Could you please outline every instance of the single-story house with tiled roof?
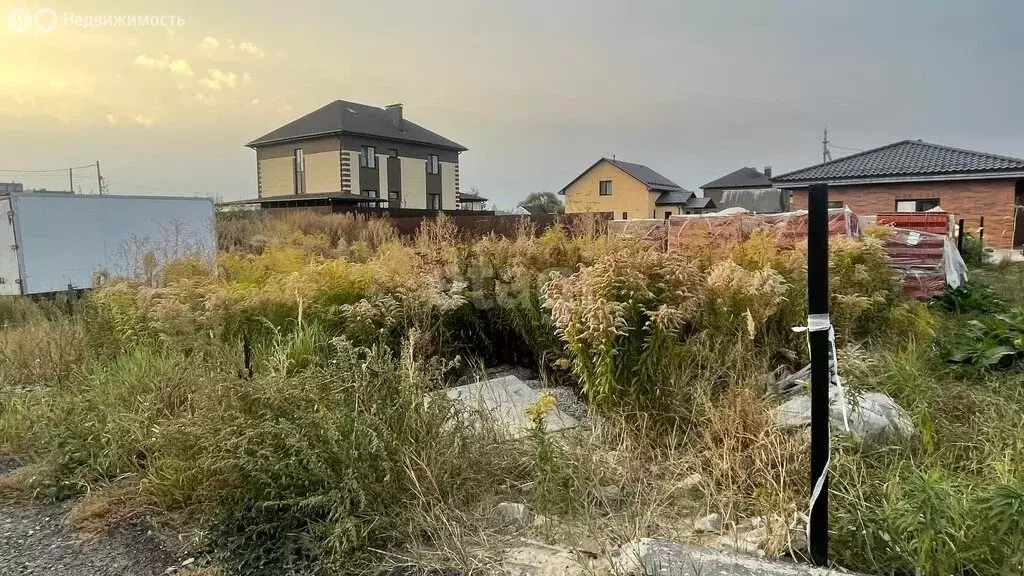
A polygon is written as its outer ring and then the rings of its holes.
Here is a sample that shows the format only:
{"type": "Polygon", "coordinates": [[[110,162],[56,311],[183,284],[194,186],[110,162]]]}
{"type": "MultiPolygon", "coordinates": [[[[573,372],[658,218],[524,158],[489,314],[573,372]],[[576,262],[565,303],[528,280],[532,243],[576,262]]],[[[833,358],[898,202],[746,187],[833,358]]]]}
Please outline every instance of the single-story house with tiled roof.
{"type": "Polygon", "coordinates": [[[1024,224],[1016,226],[1016,211],[1024,202],[1024,159],[951,147],[915,140],[904,140],[774,177],[774,186],[791,192],[793,208],[807,208],[807,186],[819,183],[828,183],[830,207],[847,206],[860,216],[889,212],[920,212],[938,208],[965,220],[965,230],[978,231],[984,218],[984,237],[986,245],[1005,249],[1024,246],[1024,224]]]}
{"type": "Polygon", "coordinates": [[[702,186],[703,196],[711,198],[719,210],[729,208],[739,207],[757,213],[774,213],[787,211],[789,195],[774,187],[771,177],[773,172],[770,166],[766,166],[763,172],[751,167],[744,167],[712,181],[702,186]]]}
{"type": "Polygon", "coordinates": [[[601,158],[559,191],[565,198],[565,213],[578,213],[611,212],[616,219],[662,218],[674,215],[714,210],[714,203],[695,195],[647,166],[615,159],[601,158]]]}

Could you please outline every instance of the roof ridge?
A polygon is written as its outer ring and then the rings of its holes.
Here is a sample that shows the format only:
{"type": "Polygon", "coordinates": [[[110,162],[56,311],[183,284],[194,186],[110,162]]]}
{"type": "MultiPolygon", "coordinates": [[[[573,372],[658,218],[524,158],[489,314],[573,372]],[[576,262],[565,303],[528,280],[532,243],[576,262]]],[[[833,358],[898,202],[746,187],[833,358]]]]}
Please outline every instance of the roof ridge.
{"type": "Polygon", "coordinates": [[[906,139],[825,162],[788,172],[772,179],[777,183],[797,182],[811,180],[848,179],[858,177],[935,174],[999,172],[1024,169],[1024,159],[928,142],[920,139],[906,139]]]}
{"type": "Polygon", "coordinates": [[[825,166],[855,158],[897,146],[905,143],[916,142],[911,139],[906,139],[874,148],[857,152],[857,153],[816,164],[795,170],[773,177],[774,180],[781,180],[793,174],[825,166]]]}

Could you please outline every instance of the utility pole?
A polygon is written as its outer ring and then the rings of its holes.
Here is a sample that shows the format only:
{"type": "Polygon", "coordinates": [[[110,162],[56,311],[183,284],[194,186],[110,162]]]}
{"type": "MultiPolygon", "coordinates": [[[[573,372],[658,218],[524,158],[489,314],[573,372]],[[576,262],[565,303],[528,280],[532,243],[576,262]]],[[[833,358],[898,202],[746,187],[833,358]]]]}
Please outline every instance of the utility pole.
{"type": "Polygon", "coordinates": [[[73,168],[69,168],[69,191],[73,193],[74,193],[73,168]]]}
{"type": "Polygon", "coordinates": [[[830,154],[828,135],[827,126],[824,130],[824,135],[822,143],[822,162],[828,162],[832,160],[831,153],[830,154]]]}
{"type": "Polygon", "coordinates": [[[97,179],[98,192],[101,196],[104,190],[103,181],[100,169],[100,164],[98,160],[95,163],[97,179]]]}

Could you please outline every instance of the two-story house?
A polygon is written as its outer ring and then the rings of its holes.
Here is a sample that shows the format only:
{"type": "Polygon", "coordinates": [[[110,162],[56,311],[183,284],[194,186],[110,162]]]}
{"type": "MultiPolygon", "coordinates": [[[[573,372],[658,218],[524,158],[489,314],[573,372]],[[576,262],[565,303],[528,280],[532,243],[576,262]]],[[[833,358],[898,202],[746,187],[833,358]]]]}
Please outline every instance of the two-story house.
{"type": "Polygon", "coordinates": [[[646,166],[602,157],[558,192],[565,197],[565,213],[611,212],[615,219],[665,218],[674,215],[714,210],[714,203],[708,198],[700,198],[646,166]]]}
{"type": "Polygon", "coordinates": [[[323,199],[334,203],[442,210],[455,210],[459,204],[459,154],[467,148],[404,118],[402,104],[395,104],[382,108],[338,100],[297,119],[247,144],[256,154],[259,199],[267,202],[323,199]]]}

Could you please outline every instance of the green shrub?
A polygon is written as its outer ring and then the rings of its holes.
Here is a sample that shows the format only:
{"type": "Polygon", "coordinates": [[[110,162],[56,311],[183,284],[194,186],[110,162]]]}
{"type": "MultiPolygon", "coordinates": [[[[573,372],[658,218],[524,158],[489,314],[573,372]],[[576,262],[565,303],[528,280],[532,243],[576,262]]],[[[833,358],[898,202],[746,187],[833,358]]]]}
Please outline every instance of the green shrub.
{"type": "Polygon", "coordinates": [[[968,321],[953,345],[949,357],[950,362],[964,363],[985,368],[1011,368],[1024,354],[1024,309],[1017,309],[1007,313],[984,319],[968,321]]]}
{"type": "Polygon", "coordinates": [[[983,242],[976,238],[973,234],[965,233],[962,246],[961,255],[967,265],[974,267],[979,267],[986,264],[986,260],[983,242]]]}
{"type": "Polygon", "coordinates": [[[958,314],[964,314],[973,312],[990,313],[996,313],[1005,310],[1006,305],[992,290],[990,286],[978,280],[968,280],[955,289],[948,287],[943,295],[936,298],[934,302],[941,309],[958,314]]]}
{"type": "Polygon", "coordinates": [[[587,399],[596,406],[607,408],[623,408],[640,413],[658,412],[666,391],[661,389],[661,369],[676,341],[696,317],[704,288],[702,275],[693,265],[677,256],[650,250],[636,252],[623,250],[606,254],[592,266],[584,267],[569,277],[554,276],[547,284],[545,306],[550,310],[559,335],[567,347],[574,373],[578,376],[587,399]]]}

